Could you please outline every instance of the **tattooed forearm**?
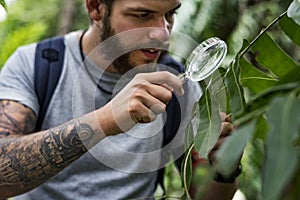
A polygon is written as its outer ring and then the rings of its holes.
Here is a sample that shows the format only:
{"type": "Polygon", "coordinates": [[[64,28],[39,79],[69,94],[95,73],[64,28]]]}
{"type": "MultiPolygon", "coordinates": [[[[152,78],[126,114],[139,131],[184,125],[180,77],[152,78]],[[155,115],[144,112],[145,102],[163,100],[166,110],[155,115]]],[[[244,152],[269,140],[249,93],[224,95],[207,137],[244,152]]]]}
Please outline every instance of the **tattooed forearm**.
{"type": "MultiPolygon", "coordinates": [[[[82,118],[72,120],[60,126],[40,132],[31,134],[22,134],[17,137],[6,137],[0,138],[0,198],[15,195],[29,190],[41,184],[47,180],[84,154],[91,147],[104,137],[98,129],[92,127],[98,127],[96,121],[86,116],[82,118]]],[[[7,121],[10,128],[5,129],[3,119],[0,123],[0,131],[1,129],[3,134],[7,129],[9,136],[12,132],[16,133],[16,131],[33,129],[33,127],[28,127],[19,124],[26,123],[27,120],[32,120],[31,116],[27,118],[24,116],[20,117],[16,114],[11,114],[11,119],[7,121]],[[12,123],[16,118],[18,123],[12,123]]],[[[13,113],[13,109],[10,109],[10,112],[3,112],[1,119],[9,113],[13,113]]],[[[1,105],[5,107],[3,101],[1,105]]],[[[9,102],[7,102],[7,106],[9,107],[9,102]]]]}
{"type": "Polygon", "coordinates": [[[40,184],[77,159],[88,150],[79,135],[84,135],[86,140],[90,140],[93,135],[92,129],[86,124],[80,124],[74,125],[72,122],[59,127],[23,138],[19,138],[15,140],[10,139],[0,143],[1,147],[0,154],[1,161],[3,160],[0,165],[0,182],[18,183],[22,182],[23,186],[40,184]]]}
{"type": "Polygon", "coordinates": [[[48,160],[51,165],[57,168],[62,168],[66,166],[70,163],[75,160],[81,155],[87,151],[87,147],[85,145],[84,141],[89,141],[92,137],[94,132],[89,125],[77,123],[78,124],[69,123],[67,125],[50,130],[50,134],[45,135],[41,146],[41,152],[47,161],[48,160]]]}

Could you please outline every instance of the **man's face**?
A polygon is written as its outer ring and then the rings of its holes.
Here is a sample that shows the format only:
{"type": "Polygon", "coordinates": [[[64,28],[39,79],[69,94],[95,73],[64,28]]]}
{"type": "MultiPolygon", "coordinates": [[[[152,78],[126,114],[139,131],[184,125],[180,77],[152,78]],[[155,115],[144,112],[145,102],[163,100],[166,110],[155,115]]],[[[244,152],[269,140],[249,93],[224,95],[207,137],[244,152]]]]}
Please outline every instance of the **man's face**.
{"type": "Polygon", "coordinates": [[[113,62],[114,67],[121,73],[124,73],[137,66],[149,63],[155,63],[163,52],[163,49],[166,49],[168,45],[169,36],[174,23],[174,15],[176,14],[176,10],[180,7],[180,0],[115,0],[112,6],[110,15],[105,17],[103,21],[103,32],[100,39],[103,41],[114,35],[121,35],[121,37],[115,40],[103,49],[104,53],[108,56],[116,50],[126,53],[126,49],[134,49],[134,50],[123,55],[113,62]],[[121,34],[129,31],[129,34],[121,34]]]}

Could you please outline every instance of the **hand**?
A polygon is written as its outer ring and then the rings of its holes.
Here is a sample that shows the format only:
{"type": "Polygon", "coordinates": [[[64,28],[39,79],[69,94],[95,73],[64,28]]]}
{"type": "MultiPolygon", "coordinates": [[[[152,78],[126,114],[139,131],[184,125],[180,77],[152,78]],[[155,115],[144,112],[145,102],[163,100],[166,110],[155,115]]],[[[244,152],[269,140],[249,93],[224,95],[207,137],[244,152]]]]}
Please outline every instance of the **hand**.
{"type": "Polygon", "coordinates": [[[137,123],[148,123],[153,121],[156,119],[157,115],[165,111],[166,106],[172,97],[172,92],[175,91],[179,95],[183,95],[184,93],[180,79],[174,75],[168,72],[164,71],[165,72],[142,73],[138,74],[107,104],[104,113],[106,117],[105,121],[109,123],[113,123],[114,129],[108,134],[114,134],[127,131],[133,127],[137,123]]]}
{"type": "Polygon", "coordinates": [[[208,155],[209,161],[212,165],[214,165],[216,161],[216,153],[228,137],[229,136],[231,135],[234,129],[234,127],[232,123],[231,122],[231,116],[226,115],[225,113],[221,112],[220,114],[222,123],[221,126],[221,133],[219,138],[217,142],[213,148],[209,153],[208,155]]]}
{"type": "MultiPolygon", "coordinates": [[[[235,128],[231,123],[231,117],[226,115],[225,113],[221,113],[222,125],[221,134],[216,144],[213,149],[209,152],[208,156],[209,158],[209,162],[213,165],[215,165],[217,161],[216,158],[216,153],[227,138],[231,135],[235,128]]],[[[240,174],[242,169],[241,166],[240,161],[242,157],[242,155],[241,155],[239,161],[238,159],[237,163],[233,163],[233,167],[232,169],[233,171],[228,174],[223,174],[217,171],[214,177],[214,180],[218,182],[229,183],[234,183],[236,177],[240,174]]]]}

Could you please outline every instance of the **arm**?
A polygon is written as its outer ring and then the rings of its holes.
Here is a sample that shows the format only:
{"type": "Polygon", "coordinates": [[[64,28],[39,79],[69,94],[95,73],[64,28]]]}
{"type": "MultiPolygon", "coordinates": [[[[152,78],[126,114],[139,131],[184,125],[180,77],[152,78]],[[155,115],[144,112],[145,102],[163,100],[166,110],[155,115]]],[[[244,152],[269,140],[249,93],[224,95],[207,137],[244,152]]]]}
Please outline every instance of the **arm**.
{"type": "Polygon", "coordinates": [[[0,103],[1,108],[0,119],[0,162],[0,196],[5,198],[23,193],[35,187],[44,182],[67,166],[86,152],[87,150],[86,146],[94,145],[92,143],[100,140],[103,135],[96,127],[96,122],[89,121],[89,115],[85,116],[79,119],[75,119],[55,128],[48,130],[32,134],[28,134],[33,132],[36,118],[31,109],[24,106],[17,102],[11,101],[6,101],[2,100],[0,103]]]}
{"type": "MultiPolygon", "coordinates": [[[[201,195],[199,195],[199,187],[196,183],[195,177],[193,175],[193,179],[189,189],[190,196],[194,199],[209,200],[213,199],[216,200],[232,200],[233,197],[237,189],[238,185],[237,180],[236,180],[232,183],[224,183],[218,182],[214,180],[210,176],[211,180],[211,181],[207,183],[204,184],[206,184],[201,191],[201,195]]],[[[199,157],[199,154],[195,151],[192,152],[193,168],[193,173],[195,173],[197,166],[198,166],[202,165],[208,167],[206,166],[210,164],[204,159],[199,157]]]]}
{"type": "MultiPolygon", "coordinates": [[[[224,200],[232,200],[233,197],[238,187],[238,184],[236,179],[232,179],[235,181],[221,182],[220,182],[213,180],[209,183],[206,191],[205,191],[203,196],[201,196],[201,199],[210,200],[210,199],[219,200],[217,199],[224,200]]],[[[216,153],[220,147],[224,142],[228,136],[230,136],[234,129],[233,124],[232,126],[230,117],[228,117],[223,113],[221,113],[222,123],[222,128],[221,133],[219,139],[212,150],[208,153],[209,164],[214,165],[216,161],[215,157],[216,153]]],[[[201,164],[208,165],[208,162],[205,160],[200,158],[198,153],[197,152],[193,152],[192,157],[193,163],[193,167],[196,167],[201,164]]],[[[194,184],[192,184],[190,189],[191,195],[193,197],[197,196],[197,186],[194,184]]],[[[232,176],[235,177],[237,176],[232,176]]]]}
{"type": "Polygon", "coordinates": [[[106,136],[118,134],[128,130],[138,122],[144,123],[153,121],[158,113],[164,112],[167,102],[171,99],[173,87],[180,94],[182,94],[181,82],[176,76],[166,72],[155,72],[156,74],[151,73],[138,75],[110,102],[100,109],[87,114],[81,117],[72,120],[54,128],[36,133],[32,133],[34,130],[36,119],[34,112],[29,108],[15,101],[0,100],[0,198],[5,198],[17,195],[30,190],[41,184],[56,174],[84,154],[87,150],[93,146],[106,136]],[[166,83],[168,87],[163,86],[166,83]]]}

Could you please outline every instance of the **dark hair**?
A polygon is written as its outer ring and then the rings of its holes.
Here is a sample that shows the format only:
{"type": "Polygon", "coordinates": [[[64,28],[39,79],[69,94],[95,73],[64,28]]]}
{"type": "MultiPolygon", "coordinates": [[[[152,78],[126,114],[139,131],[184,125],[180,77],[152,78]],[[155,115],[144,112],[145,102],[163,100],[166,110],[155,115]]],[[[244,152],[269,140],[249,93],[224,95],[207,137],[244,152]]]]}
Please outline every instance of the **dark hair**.
{"type": "Polygon", "coordinates": [[[108,10],[106,11],[108,11],[107,16],[110,16],[112,6],[113,2],[113,0],[102,0],[103,3],[107,6],[108,10]]]}

